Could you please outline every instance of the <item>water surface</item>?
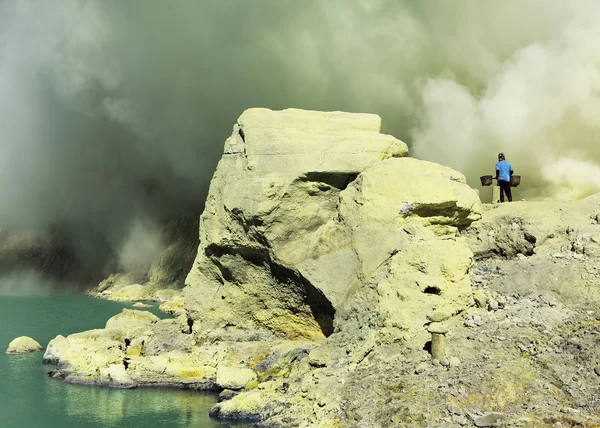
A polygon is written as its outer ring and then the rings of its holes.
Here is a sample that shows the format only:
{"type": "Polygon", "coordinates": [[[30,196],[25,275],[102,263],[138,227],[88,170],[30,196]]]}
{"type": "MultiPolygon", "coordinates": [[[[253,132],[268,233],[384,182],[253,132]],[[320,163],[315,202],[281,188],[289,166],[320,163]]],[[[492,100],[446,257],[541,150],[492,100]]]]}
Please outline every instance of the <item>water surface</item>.
{"type": "MultiPolygon", "coordinates": [[[[146,389],[122,390],[102,387],[66,384],[62,381],[49,378],[46,373],[54,367],[41,364],[42,352],[23,355],[8,355],[4,353],[10,341],[16,337],[24,335],[32,337],[44,346],[58,334],[64,335],[95,328],[103,328],[108,319],[130,305],[81,296],[0,296],[0,427],[31,428],[98,428],[102,427],[153,428],[184,428],[216,428],[230,425],[209,418],[208,411],[216,401],[215,395],[189,391],[146,389]]],[[[154,309],[154,313],[164,318],[163,314],[154,309]]]]}

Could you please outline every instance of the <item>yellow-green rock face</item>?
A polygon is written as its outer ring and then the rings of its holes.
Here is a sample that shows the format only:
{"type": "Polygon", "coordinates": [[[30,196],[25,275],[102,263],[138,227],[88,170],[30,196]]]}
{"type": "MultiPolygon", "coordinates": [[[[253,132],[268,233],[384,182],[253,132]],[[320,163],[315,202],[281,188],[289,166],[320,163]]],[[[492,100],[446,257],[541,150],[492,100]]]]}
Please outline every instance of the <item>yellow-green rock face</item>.
{"type": "Polygon", "coordinates": [[[336,316],[340,311],[351,317],[351,311],[367,311],[378,320],[377,328],[382,330],[381,338],[392,340],[425,320],[425,314],[441,307],[453,314],[471,303],[470,283],[466,273],[472,262],[472,254],[457,232],[481,217],[481,206],[476,192],[467,186],[461,173],[440,165],[409,158],[406,145],[392,136],[380,134],[381,119],[376,115],[285,110],[250,109],[242,114],[225,144],[225,151],[212,180],[205,210],[201,218],[198,256],[186,281],[184,307],[196,330],[224,331],[239,330],[259,335],[270,334],[280,337],[318,339],[345,328],[343,319],[336,316]],[[363,301],[363,306],[356,308],[355,301],[363,301]],[[378,290],[376,296],[366,290],[378,290]]]}

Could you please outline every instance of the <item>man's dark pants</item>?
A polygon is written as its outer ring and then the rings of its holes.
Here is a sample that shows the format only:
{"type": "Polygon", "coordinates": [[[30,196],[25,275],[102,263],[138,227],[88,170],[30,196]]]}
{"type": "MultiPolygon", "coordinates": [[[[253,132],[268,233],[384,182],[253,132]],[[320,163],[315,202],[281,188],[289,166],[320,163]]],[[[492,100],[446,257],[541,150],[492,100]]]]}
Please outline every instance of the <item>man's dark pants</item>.
{"type": "Polygon", "coordinates": [[[498,183],[500,187],[500,202],[504,202],[504,195],[506,194],[507,197],[509,202],[512,202],[512,195],[511,191],[510,182],[508,181],[502,180],[498,180],[498,183]]]}

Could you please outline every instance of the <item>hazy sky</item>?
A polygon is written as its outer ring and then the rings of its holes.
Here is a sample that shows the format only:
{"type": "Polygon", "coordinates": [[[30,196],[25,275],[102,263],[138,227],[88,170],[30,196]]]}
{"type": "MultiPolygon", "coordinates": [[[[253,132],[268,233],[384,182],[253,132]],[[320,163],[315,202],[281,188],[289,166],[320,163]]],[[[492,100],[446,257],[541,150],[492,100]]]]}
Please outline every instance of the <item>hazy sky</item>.
{"type": "Polygon", "coordinates": [[[477,185],[479,175],[492,173],[497,151],[503,151],[523,178],[522,197],[576,197],[600,191],[600,48],[600,10],[594,0],[451,0],[219,0],[0,0],[0,224],[37,228],[59,220],[71,226],[82,247],[96,248],[98,240],[116,250],[139,224],[151,225],[174,212],[200,206],[225,141],[237,117],[249,106],[373,112],[383,116],[384,131],[408,142],[414,156],[452,166],[467,174],[471,184],[477,185]]]}

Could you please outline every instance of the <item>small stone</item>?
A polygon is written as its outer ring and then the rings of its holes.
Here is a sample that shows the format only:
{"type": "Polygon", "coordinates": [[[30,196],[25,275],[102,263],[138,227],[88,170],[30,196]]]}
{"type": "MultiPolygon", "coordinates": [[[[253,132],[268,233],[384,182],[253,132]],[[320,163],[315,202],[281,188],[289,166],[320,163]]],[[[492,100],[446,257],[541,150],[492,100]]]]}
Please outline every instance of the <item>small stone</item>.
{"type": "Polygon", "coordinates": [[[596,365],[595,369],[594,367],[594,373],[595,371],[596,375],[600,376],[600,365],[596,365]]]}
{"type": "Polygon", "coordinates": [[[20,354],[41,351],[43,348],[38,342],[31,338],[26,336],[22,336],[16,338],[10,342],[6,351],[6,354],[20,354]]]}
{"type": "Polygon", "coordinates": [[[447,405],[447,411],[454,415],[463,415],[464,412],[456,405],[454,403],[450,402],[447,405]]]}
{"type": "Polygon", "coordinates": [[[474,275],[471,275],[471,279],[472,283],[476,284],[480,284],[483,283],[484,278],[480,275],[476,274],[472,274],[474,275]]]}
{"type": "MultiPolygon", "coordinates": [[[[464,326],[470,328],[474,328],[476,326],[472,318],[470,317],[464,321],[464,326]]],[[[469,337],[468,338],[469,340],[469,337]]]]}
{"type": "Polygon", "coordinates": [[[459,367],[461,364],[461,360],[457,357],[451,357],[449,361],[450,365],[450,367],[455,368],[455,367],[459,367]]]}
{"type": "Polygon", "coordinates": [[[485,295],[483,291],[482,290],[478,290],[473,293],[473,297],[478,308],[485,308],[487,300],[485,295]]]}
{"type": "Polygon", "coordinates": [[[495,311],[499,309],[499,302],[492,298],[491,297],[488,301],[488,310],[493,311],[495,311]]]}
{"type": "Polygon", "coordinates": [[[497,300],[499,308],[501,309],[505,307],[507,303],[507,301],[505,297],[501,296],[497,296],[497,300]]]}
{"type": "Polygon", "coordinates": [[[475,417],[473,421],[476,427],[488,427],[493,426],[502,420],[506,418],[506,416],[504,413],[496,412],[491,412],[481,416],[475,417]]]}
{"type": "Polygon", "coordinates": [[[444,310],[439,309],[431,313],[426,316],[429,321],[434,322],[441,322],[446,320],[451,317],[451,313],[445,310],[444,310]]]}
{"type": "Polygon", "coordinates": [[[469,423],[468,419],[465,416],[461,415],[454,415],[453,414],[452,419],[453,422],[462,426],[467,426],[469,423]]]}
{"type": "Polygon", "coordinates": [[[432,365],[435,366],[439,366],[440,364],[440,360],[436,359],[433,359],[432,361],[432,365]]]}
{"type": "Polygon", "coordinates": [[[324,345],[313,349],[309,352],[308,361],[311,366],[319,368],[330,366],[335,363],[343,359],[346,354],[344,350],[336,347],[324,345]]]}
{"type": "Polygon", "coordinates": [[[421,362],[417,367],[415,371],[416,374],[420,374],[424,372],[428,369],[428,364],[425,362],[421,362]]]}
{"type": "Polygon", "coordinates": [[[250,382],[257,379],[257,375],[252,369],[241,367],[230,367],[221,365],[217,368],[216,379],[216,384],[225,389],[239,390],[242,389],[250,382]]]}
{"type": "Polygon", "coordinates": [[[138,308],[148,308],[152,306],[141,302],[137,302],[131,306],[138,308]]]}
{"type": "Polygon", "coordinates": [[[449,367],[450,365],[450,360],[446,358],[444,358],[440,360],[440,365],[444,366],[445,367],[449,367]]]}
{"type": "Polygon", "coordinates": [[[218,402],[220,402],[231,399],[240,393],[238,392],[240,391],[234,391],[229,389],[225,389],[219,394],[218,398],[218,402]]]}
{"type": "Polygon", "coordinates": [[[437,322],[434,322],[430,324],[428,328],[428,332],[435,334],[444,334],[448,333],[448,328],[441,323],[437,322]]]}

